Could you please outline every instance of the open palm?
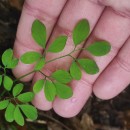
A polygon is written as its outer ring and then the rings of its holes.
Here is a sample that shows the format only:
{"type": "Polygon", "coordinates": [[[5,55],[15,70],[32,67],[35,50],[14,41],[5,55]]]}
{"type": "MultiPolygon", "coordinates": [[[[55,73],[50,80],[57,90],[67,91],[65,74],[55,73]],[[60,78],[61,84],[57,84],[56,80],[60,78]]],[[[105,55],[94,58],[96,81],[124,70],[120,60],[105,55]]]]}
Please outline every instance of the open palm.
{"type": "MultiPolygon", "coordinates": [[[[52,1],[44,0],[26,0],[24,5],[23,10],[18,29],[14,49],[15,56],[19,58],[22,54],[28,51],[35,51],[43,53],[43,49],[36,45],[31,35],[31,27],[34,20],[38,19],[44,23],[47,28],[48,45],[58,36],[63,34],[69,37],[67,44],[64,50],[60,53],[56,54],[48,53],[47,56],[47,60],[58,57],[61,55],[64,55],[71,51],[74,47],[72,39],[72,31],[76,23],[80,20],[85,18],[89,21],[91,33],[88,39],[85,43],[80,45],[80,47],[88,45],[94,41],[102,39],[107,41],[111,43],[112,48],[109,54],[103,57],[95,57],[86,52],[76,51],[73,55],[73,57],[90,57],[95,60],[98,65],[100,69],[100,73],[93,75],[89,75],[83,72],[82,73],[82,79],[79,81],[72,81],[71,84],[74,93],[72,97],[65,100],[56,98],[54,102],[48,102],[45,97],[43,91],[42,91],[36,95],[33,104],[39,109],[44,110],[48,110],[53,108],[58,115],[65,117],[72,117],[76,115],[82,108],[93,91],[96,96],[102,99],[108,99],[112,98],[118,94],[129,84],[130,80],[130,62],[129,58],[130,54],[130,6],[130,0],[121,1],[123,0],[71,0],[50,0],[52,1]]],[[[73,59],[67,56],[66,58],[58,60],[46,65],[42,71],[48,75],[58,69],[68,69],[73,59]]],[[[20,62],[16,69],[12,70],[17,78],[24,74],[33,70],[33,65],[25,65],[20,62]]],[[[42,78],[42,75],[39,73],[34,73],[23,79],[23,81],[29,81],[33,79],[33,82],[42,78]]]]}

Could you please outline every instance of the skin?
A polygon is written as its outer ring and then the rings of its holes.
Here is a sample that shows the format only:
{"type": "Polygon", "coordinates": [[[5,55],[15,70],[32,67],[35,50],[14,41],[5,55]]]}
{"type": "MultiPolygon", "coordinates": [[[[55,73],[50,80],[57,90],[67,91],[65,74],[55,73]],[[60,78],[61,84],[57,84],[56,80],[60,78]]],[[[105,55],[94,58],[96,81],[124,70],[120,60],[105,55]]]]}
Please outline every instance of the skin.
{"type": "MultiPolygon", "coordinates": [[[[77,52],[72,55],[75,57],[89,57],[95,60],[100,68],[100,72],[95,75],[89,75],[82,71],[82,79],[79,81],[72,81],[70,85],[73,89],[74,93],[70,99],[64,100],[58,98],[57,97],[53,103],[47,101],[45,98],[43,91],[42,91],[35,96],[33,103],[38,109],[43,110],[49,110],[53,108],[55,112],[61,116],[66,117],[72,117],[78,114],[92,93],[92,92],[99,98],[107,100],[113,98],[126,88],[126,87],[130,82],[130,50],[130,0],[66,0],[59,0],[61,1],[53,0],[50,1],[46,0],[26,0],[24,5],[23,10],[19,24],[16,39],[14,46],[14,50],[15,56],[19,58],[22,54],[28,51],[35,51],[43,53],[43,51],[33,40],[31,36],[31,26],[33,21],[37,18],[41,20],[45,24],[47,28],[48,38],[48,45],[58,36],[63,34],[69,36],[65,49],[60,53],[56,54],[48,53],[47,60],[64,55],[68,53],[72,50],[74,46],[72,40],[72,31],[77,22],[85,17],[89,21],[91,30],[91,34],[86,42],[77,47],[87,46],[93,42],[93,41],[102,39],[107,41],[111,43],[112,48],[109,54],[105,56],[101,57],[95,57],[86,52],[77,52]]],[[[58,69],[68,69],[72,61],[71,57],[66,57],[66,58],[55,61],[46,65],[42,71],[48,75],[58,69]]],[[[18,66],[13,71],[13,72],[17,78],[24,74],[33,70],[33,65],[25,65],[20,62],[18,66]]],[[[21,80],[28,81],[33,80],[33,84],[37,80],[43,78],[41,74],[37,73],[34,73],[21,80]]]]}

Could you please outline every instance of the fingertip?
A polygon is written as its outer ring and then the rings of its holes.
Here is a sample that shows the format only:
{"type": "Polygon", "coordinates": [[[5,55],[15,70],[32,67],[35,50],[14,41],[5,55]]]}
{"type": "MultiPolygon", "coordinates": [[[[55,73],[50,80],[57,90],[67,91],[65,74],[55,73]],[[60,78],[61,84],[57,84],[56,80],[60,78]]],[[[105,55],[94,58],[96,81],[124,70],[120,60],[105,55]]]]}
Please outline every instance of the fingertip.
{"type": "Polygon", "coordinates": [[[110,72],[112,71],[106,69],[99,77],[94,84],[93,88],[93,92],[95,95],[97,97],[104,100],[108,100],[114,97],[118,94],[119,94],[119,87],[118,89],[117,85],[119,86],[117,82],[117,79],[113,77],[113,74],[112,76],[110,72]]]}
{"type": "MultiPolygon", "coordinates": [[[[58,99],[55,99],[53,106],[54,111],[60,116],[66,118],[70,118],[76,116],[79,112],[80,111],[75,111],[74,108],[72,112],[72,107],[73,105],[71,101],[70,102],[69,104],[67,100],[66,101],[62,99],[56,98],[58,99]]],[[[75,99],[70,99],[73,100],[75,99]]]]}
{"type": "Polygon", "coordinates": [[[94,94],[99,98],[105,100],[111,99],[112,98],[116,96],[122,92],[128,85],[129,83],[129,79],[130,73],[125,70],[125,69],[121,67],[119,63],[118,63],[116,59],[113,60],[113,61],[99,77],[95,83],[93,89],[94,94]]]}
{"type": "Polygon", "coordinates": [[[111,89],[110,88],[109,84],[108,83],[107,88],[102,84],[103,85],[96,83],[93,88],[93,91],[94,95],[100,99],[104,100],[108,100],[116,96],[114,92],[113,94],[111,89]]]}
{"type": "Polygon", "coordinates": [[[80,81],[74,81],[71,83],[73,90],[73,96],[71,98],[67,99],[62,99],[56,98],[56,99],[53,103],[53,108],[56,113],[61,116],[67,118],[73,117],[77,115],[81,110],[90,96],[92,92],[92,88],[86,83],[87,82],[82,80],[80,81]]]}
{"type": "Polygon", "coordinates": [[[32,102],[32,103],[37,109],[47,111],[51,109],[52,109],[52,102],[47,101],[44,94],[43,90],[41,91],[37,94],[35,96],[33,101],[32,102]]]}
{"type": "MultiPolygon", "coordinates": [[[[42,89],[39,93],[35,94],[34,100],[32,102],[33,105],[40,110],[48,111],[48,110],[52,109],[52,102],[49,102],[46,98],[44,93],[44,89],[42,89]]],[[[32,84],[34,85],[36,81],[41,80],[39,79],[44,79],[43,75],[39,74],[41,73],[36,72],[33,78],[32,84]]],[[[33,89],[33,88],[34,87],[30,88],[33,89]]]]}

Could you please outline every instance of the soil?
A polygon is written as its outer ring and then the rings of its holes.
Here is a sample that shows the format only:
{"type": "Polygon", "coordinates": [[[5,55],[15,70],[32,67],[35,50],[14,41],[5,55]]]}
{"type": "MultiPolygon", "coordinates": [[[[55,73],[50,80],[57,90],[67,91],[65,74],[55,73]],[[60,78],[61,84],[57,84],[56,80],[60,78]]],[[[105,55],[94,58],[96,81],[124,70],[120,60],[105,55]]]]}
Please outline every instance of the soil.
{"type": "MultiPolygon", "coordinates": [[[[130,89],[128,86],[127,89],[123,91],[120,95],[110,100],[106,101],[101,100],[92,95],[87,103],[79,114],[75,117],[68,119],[67,119],[60,117],[53,112],[53,110],[47,112],[39,111],[39,119],[34,122],[32,122],[26,119],[26,123],[24,127],[19,127],[15,124],[10,124],[5,122],[3,117],[0,117],[0,129],[3,130],[130,130],[130,89]]],[[[21,12],[23,3],[23,0],[1,0],[0,3],[0,56],[4,50],[11,47],[12,48],[14,43],[17,27],[21,12]]]]}

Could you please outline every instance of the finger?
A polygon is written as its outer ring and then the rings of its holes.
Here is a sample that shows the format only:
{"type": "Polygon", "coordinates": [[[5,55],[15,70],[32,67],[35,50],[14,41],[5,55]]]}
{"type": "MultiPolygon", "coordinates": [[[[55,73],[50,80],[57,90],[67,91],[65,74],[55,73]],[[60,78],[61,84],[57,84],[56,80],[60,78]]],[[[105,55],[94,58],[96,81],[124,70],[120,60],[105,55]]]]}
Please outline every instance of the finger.
{"type": "MultiPolygon", "coordinates": [[[[46,59],[47,61],[60,56],[67,54],[73,50],[74,48],[74,43],[72,42],[72,38],[71,33],[74,27],[78,21],[84,18],[88,19],[88,20],[90,23],[91,32],[94,27],[102,12],[104,7],[96,5],[85,0],[80,1],[70,0],[65,7],[56,26],[52,36],[49,42],[50,44],[53,40],[53,39],[60,35],[68,35],[69,38],[68,39],[67,44],[64,50],[60,53],[53,54],[51,53],[47,54],[46,59]],[[96,15],[95,13],[96,10],[96,15]]],[[[49,63],[44,67],[43,71],[46,75],[50,75],[53,72],[58,69],[68,69],[72,61],[72,58],[68,57],[66,57],[53,62],[49,63]]],[[[41,105],[37,105],[39,100],[38,96],[36,96],[34,101],[33,104],[40,109],[44,110],[44,105],[46,108],[46,105],[44,101],[41,105]],[[41,106],[41,107],[38,106],[42,105],[41,106]]],[[[41,74],[37,73],[36,73],[34,77],[34,81],[36,77],[41,77],[41,74]]],[[[58,101],[54,102],[54,109],[56,109],[55,105],[56,106],[59,107],[58,101]]],[[[77,56],[79,52],[77,52],[72,55],[75,57],[77,56]]],[[[80,45],[81,46],[84,44],[80,45]]]]}
{"type": "MultiPolygon", "coordinates": [[[[52,103],[46,100],[45,96],[43,92],[44,91],[40,91],[38,94],[35,94],[35,97],[33,101],[32,100],[32,104],[34,104],[38,109],[46,111],[52,108],[52,103]]],[[[33,83],[31,84],[33,84],[38,80],[43,79],[43,75],[39,75],[37,78],[36,76],[34,80],[33,78],[33,83]]]]}
{"type": "MultiPolygon", "coordinates": [[[[66,0],[61,0],[59,1],[55,0],[51,1],[45,0],[26,0],[24,4],[23,10],[19,24],[17,33],[16,40],[14,46],[14,50],[15,56],[19,58],[22,54],[28,51],[36,51],[41,53],[43,51],[42,48],[37,45],[32,38],[31,33],[31,28],[32,24],[35,19],[40,19],[45,25],[47,29],[47,36],[49,37],[53,28],[54,24],[55,24],[60,13],[62,9],[66,2],[66,0]]],[[[19,64],[13,71],[16,77],[20,77],[22,75],[31,71],[32,71],[33,67],[33,65],[26,65],[19,62],[19,64]]],[[[28,81],[32,78],[34,74],[32,74],[23,79],[21,80],[28,81]]]]}
{"type": "Polygon", "coordinates": [[[125,1],[119,0],[90,0],[90,1],[101,4],[103,5],[112,7],[116,12],[117,13],[123,16],[128,17],[130,18],[130,1],[128,0],[123,0],[125,1]]]}
{"type": "Polygon", "coordinates": [[[102,99],[109,99],[114,97],[119,94],[122,90],[124,90],[130,82],[130,58],[129,60],[130,54],[130,37],[123,47],[120,51],[119,53],[112,62],[109,66],[101,75],[95,84],[93,89],[96,96],[102,99]]]}
{"type": "Polygon", "coordinates": [[[87,100],[90,94],[91,88],[92,90],[92,85],[100,74],[106,67],[116,55],[118,51],[122,46],[128,37],[130,33],[130,29],[129,31],[128,29],[130,25],[129,19],[128,19],[116,14],[112,9],[108,8],[104,11],[104,12],[95,28],[87,42],[86,46],[87,46],[93,42],[93,41],[101,39],[108,41],[111,45],[112,47],[111,52],[107,55],[103,57],[95,57],[91,55],[85,51],[81,53],[80,58],[87,57],[85,58],[90,57],[90,58],[95,60],[98,65],[100,69],[100,71],[98,74],[94,75],[89,75],[84,72],[82,73],[82,77],[81,81],[80,86],[78,86],[77,81],[73,81],[72,84],[74,94],[71,98],[67,100],[63,100],[59,99],[54,102],[56,102],[54,105],[55,110],[58,114],[63,116],[66,117],[72,117],[79,113],[79,112],[82,108],[87,100]],[[76,102],[72,102],[73,99],[77,101],[76,102]],[[58,108],[57,106],[58,104],[58,108]]]}
{"type": "Polygon", "coordinates": [[[98,23],[93,33],[89,39],[86,44],[86,47],[90,45],[92,43],[97,40],[104,40],[109,42],[111,46],[111,51],[105,56],[99,57],[93,56],[89,53],[85,51],[82,52],[80,56],[81,57],[88,57],[95,60],[98,65],[100,69],[100,71],[98,74],[91,76],[90,74],[89,76],[85,74],[87,76],[86,78],[92,85],[97,78],[107,66],[114,58],[117,54],[118,52],[121,48],[128,38],[130,34],[130,30],[128,29],[130,25],[130,21],[129,18],[123,17],[122,15],[115,13],[116,12],[112,9],[108,7],[109,8],[106,8],[104,13],[98,23]]]}

